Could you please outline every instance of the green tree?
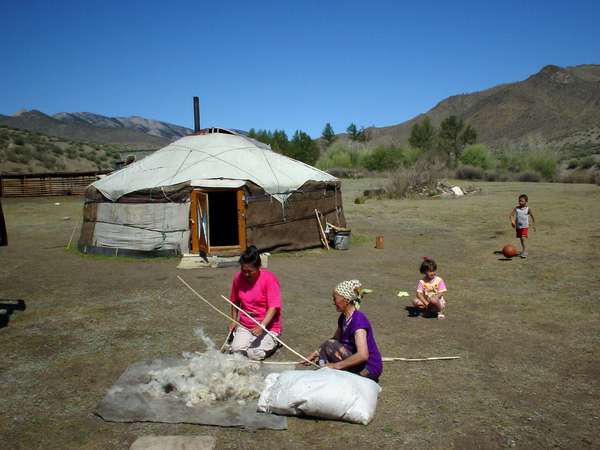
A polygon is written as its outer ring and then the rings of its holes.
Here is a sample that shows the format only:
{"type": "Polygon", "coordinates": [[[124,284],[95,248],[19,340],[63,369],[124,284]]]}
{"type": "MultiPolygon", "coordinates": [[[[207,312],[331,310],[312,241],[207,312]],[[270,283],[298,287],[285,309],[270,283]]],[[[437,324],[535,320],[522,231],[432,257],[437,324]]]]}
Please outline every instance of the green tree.
{"type": "Polygon", "coordinates": [[[461,136],[461,140],[463,147],[475,144],[477,140],[477,133],[475,129],[469,125],[466,125],[466,126],[461,136]]]}
{"type": "Polygon", "coordinates": [[[370,134],[368,130],[366,130],[362,125],[361,127],[357,134],[356,139],[358,142],[365,143],[370,139],[370,134]]]}
{"type": "Polygon", "coordinates": [[[307,133],[297,130],[294,135],[290,143],[290,156],[298,160],[306,163],[312,165],[316,162],[319,156],[319,148],[315,141],[313,141],[307,133]]]}
{"type": "Polygon", "coordinates": [[[422,121],[414,124],[411,130],[411,134],[409,140],[409,144],[414,148],[426,151],[430,150],[434,147],[435,134],[435,130],[431,122],[430,118],[426,116],[422,121]]]}
{"type": "Polygon", "coordinates": [[[289,151],[290,144],[287,135],[284,130],[275,130],[272,134],[271,140],[270,144],[272,149],[277,152],[283,154],[288,155],[289,151]]]}
{"type": "Polygon", "coordinates": [[[357,141],[359,136],[359,131],[356,125],[357,124],[352,123],[347,127],[346,132],[348,133],[349,137],[352,141],[357,141]]]}
{"type": "Polygon", "coordinates": [[[271,144],[272,138],[272,132],[268,130],[264,130],[260,129],[256,132],[256,136],[255,139],[266,144],[271,144]]]}
{"type": "Polygon", "coordinates": [[[451,115],[442,121],[440,125],[439,138],[439,144],[440,150],[444,151],[447,155],[450,163],[453,164],[460,158],[462,151],[466,145],[471,145],[475,143],[477,138],[477,133],[470,125],[466,125],[462,119],[454,115],[451,115]]]}
{"type": "Polygon", "coordinates": [[[327,144],[327,146],[330,146],[337,138],[332,127],[330,123],[328,122],[323,129],[321,137],[327,144]]]}

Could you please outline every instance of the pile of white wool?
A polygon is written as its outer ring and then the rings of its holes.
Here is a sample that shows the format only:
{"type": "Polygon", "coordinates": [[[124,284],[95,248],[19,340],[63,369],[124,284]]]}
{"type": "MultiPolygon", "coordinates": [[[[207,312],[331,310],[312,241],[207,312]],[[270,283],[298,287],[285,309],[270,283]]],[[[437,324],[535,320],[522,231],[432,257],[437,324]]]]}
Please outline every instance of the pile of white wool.
{"type": "Polygon", "coordinates": [[[240,404],[244,404],[246,400],[258,398],[264,386],[264,376],[261,372],[259,365],[238,354],[224,354],[218,351],[213,343],[204,333],[202,329],[196,329],[195,334],[203,340],[207,347],[205,353],[184,353],[185,363],[180,366],[149,372],[150,380],[147,384],[142,386],[142,390],[156,397],[168,395],[174,395],[185,400],[188,407],[200,402],[227,401],[236,401],[240,404]]]}

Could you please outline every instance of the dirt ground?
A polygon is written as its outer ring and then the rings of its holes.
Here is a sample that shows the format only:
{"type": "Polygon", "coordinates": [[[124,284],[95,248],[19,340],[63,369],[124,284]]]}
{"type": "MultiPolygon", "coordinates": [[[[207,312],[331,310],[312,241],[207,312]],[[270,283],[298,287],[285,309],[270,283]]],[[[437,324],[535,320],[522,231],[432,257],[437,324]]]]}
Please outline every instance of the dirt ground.
{"type": "MultiPolygon", "coordinates": [[[[209,299],[219,302],[219,294],[227,294],[236,268],[177,270],[178,258],[145,260],[83,256],[64,248],[81,215],[81,198],[3,199],[9,235],[9,247],[0,249],[0,301],[23,299],[27,310],[14,312],[7,327],[0,329],[0,449],[126,449],[141,435],[215,435],[218,448],[459,448],[600,448],[600,319],[598,294],[600,287],[600,190],[599,186],[525,183],[480,183],[481,192],[461,199],[373,200],[357,205],[352,201],[364,187],[377,188],[382,180],[343,181],[346,215],[355,237],[349,251],[312,250],[271,256],[268,267],[281,279],[284,304],[284,341],[303,352],[309,352],[335,331],[336,314],[329,297],[335,282],[357,277],[375,291],[363,303],[384,356],[420,357],[458,355],[461,360],[417,363],[385,363],[376,418],[369,426],[290,417],[288,431],[255,431],[192,425],[106,423],[92,413],[95,405],[119,376],[132,362],[204,348],[192,332],[199,325],[220,344],[226,335],[226,322],[193,296],[175,277],[181,275],[209,299]],[[396,297],[399,290],[414,292],[422,255],[434,257],[449,289],[446,321],[410,317],[405,310],[409,299],[396,297]],[[530,240],[530,258],[504,261],[493,252],[507,243],[516,243],[507,217],[521,192],[527,193],[539,227],[530,240]],[[385,249],[374,249],[375,235],[385,236],[385,249]]],[[[282,349],[274,359],[289,360],[294,356],[282,349]]]]}

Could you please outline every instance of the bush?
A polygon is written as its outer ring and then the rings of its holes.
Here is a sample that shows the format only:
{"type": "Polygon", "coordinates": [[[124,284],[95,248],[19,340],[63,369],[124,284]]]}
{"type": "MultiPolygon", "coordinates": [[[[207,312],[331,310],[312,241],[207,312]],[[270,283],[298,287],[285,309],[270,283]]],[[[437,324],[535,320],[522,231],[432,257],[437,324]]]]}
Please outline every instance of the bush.
{"type": "Polygon", "coordinates": [[[7,161],[14,162],[20,162],[20,155],[14,150],[16,149],[7,149],[5,152],[5,156],[7,160],[7,161]]]}
{"type": "Polygon", "coordinates": [[[52,144],[50,144],[49,147],[52,153],[54,153],[54,155],[61,155],[64,153],[62,148],[52,144]]]}
{"type": "Polygon", "coordinates": [[[336,142],[331,145],[326,153],[320,157],[316,164],[319,169],[326,170],[332,168],[356,168],[361,166],[362,159],[362,155],[359,151],[352,150],[341,143],[336,142]]]}
{"type": "Polygon", "coordinates": [[[484,174],[483,179],[487,181],[493,181],[491,182],[497,181],[501,182],[503,181],[507,181],[508,177],[506,173],[496,170],[492,171],[485,171],[484,174]]]}
{"type": "Polygon", "coordinates": [[[405,167],[410,167],[414,166],[421,156],[423,155],[424,151],[420,149],[416,148],[413,148],[409,147],[408,149],[404,151],[404,163],[405,167]]]}
{"type": "Polygon", "coordinates": [[[362,163],[365,168],[374,171],[382,171],[396,169],[403,163],[404,157],[402,149],[391,147],[386,147],[380,146],[364,156],[362,163]]]}
{"type": "Polygon", "coordinates": [[[576,159],[571,159],[567,164],[567,169],[574,169],[578,167],[579,163],[580,162],[576,159]]]}
{"type": "Polygon", "coordinates": [[[468,165],[459,167],[456,171],[455,178],[463,180],[481,180],[484,176],[484,172],[482,168],[468,165]]]}
{"type": "Polygon", "coordinates": [[[594,166],[595,165],[595,161],[593,157],[591,156],[587,156],[579,161],[579,167],[583,169],[588,169],[594,166]]]}
{"type": "Polygon", "coordinates": [[[52,169],[55,168],[56,163],[57,159],[50,155],[46,155],[46,156],[42,162],[43,166],[48,169],[52,169]]]}
{"type": "Polygon", "coordinates": [[[463,151],[460,160],[464,165],[482,168],[483,169],[490,169],[493,165],[494,161],[492,156],[490,152],[486,146],[482,144],[474,144],[467,146],[463,151]]]}
{"type": "Polygon", "coordinates": [[[558,160],[557,155],[549,151],[545,151],[532,151],[527,157],[527,167],[532,170],[540,174],[545,179],[552,182],[556,177],[558,166],[558,160]]]}
{"type": "Polygon", "coordinates": [[[404,198],[414,194],[421,193],[424,191],[431,190],[435,188],[439,180],[444,175],[444,166],[439,163],[434,163],[422,158],[411,168],[400,168],[392,175],[386,189],[390,198],[404,198]]]}
{"type": "Polygon", "coordinates": [[[575,170],[567,173],[563,173],[558,180],[563,183],[589,184],[593,184],[597,182],[598,172],[592,171],[579,170],[575,170]]]}
{"type": "Polygon", "coordinates": [[[525,154],[521,151],[512,149],[504,150],[499,152],[497,156],[498,162],[501,168],[509,172],[518,172],[522,171],[525,167],[525,154]]]}
{"type": "Polygon", "coordinates": [[[537,182],[541,181],[541,177],[539,173],[530,171],[526,171],[526,172],[521,173],[517,176],[518,181],[525,182],[537,182]]]}

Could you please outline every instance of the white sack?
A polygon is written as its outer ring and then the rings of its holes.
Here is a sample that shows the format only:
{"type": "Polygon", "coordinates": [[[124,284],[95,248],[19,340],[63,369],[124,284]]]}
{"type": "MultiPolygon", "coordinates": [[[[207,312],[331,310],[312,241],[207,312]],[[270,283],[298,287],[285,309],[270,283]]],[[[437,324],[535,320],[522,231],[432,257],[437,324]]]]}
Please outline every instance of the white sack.
{"type": "Polygon", "coordinates": [[[315,371],[289,371],[267,375],[265,386],[259,398],[257,411],[262,412],[268,412],[285,415],[303,415],[329,419],[339,420],[367,425],[373,418],[375,413],[380,386],[372,380],[349,372],[326,368],[315,371]]]}

